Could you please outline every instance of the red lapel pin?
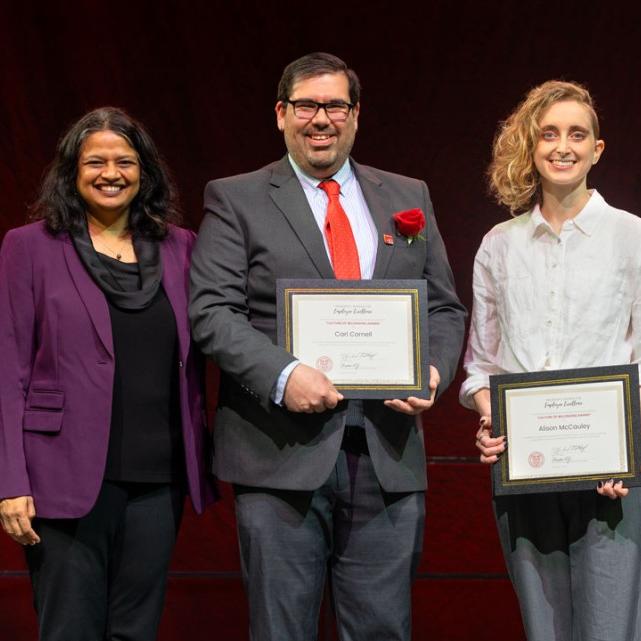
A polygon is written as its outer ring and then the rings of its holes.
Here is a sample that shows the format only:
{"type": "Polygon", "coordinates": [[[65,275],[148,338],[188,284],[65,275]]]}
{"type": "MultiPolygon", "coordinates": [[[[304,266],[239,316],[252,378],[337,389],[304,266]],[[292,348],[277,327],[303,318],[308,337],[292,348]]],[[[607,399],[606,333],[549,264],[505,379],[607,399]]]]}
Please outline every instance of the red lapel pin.
{"type": "Polygon", "coordinates": [[[384,243],[387,245],[393,245],[394,243],[394,239],[392,235],[388,234],[384,234],[383,237],[384,243]]]}

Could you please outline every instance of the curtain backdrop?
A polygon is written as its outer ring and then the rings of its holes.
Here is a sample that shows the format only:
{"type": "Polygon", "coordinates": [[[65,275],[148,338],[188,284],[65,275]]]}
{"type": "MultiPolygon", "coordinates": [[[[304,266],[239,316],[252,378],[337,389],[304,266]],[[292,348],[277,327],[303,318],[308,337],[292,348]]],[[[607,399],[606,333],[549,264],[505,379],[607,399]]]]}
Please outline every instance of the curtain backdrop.
{"type": "MultiPolygon", "coordinates": [[[[173,170],[181,194],[186,226],[197,228],[201,218],[202,191],[207,180],[254,169],[280,157],[285,151],[273,112],[277,82],[284,66],[296,57],[315,50],[333,51],[358,72],[363,86],[359,132],[353,154],[359,162],[427,180],[463,301],[470,304],[472,261],[484,232],[508,215],[488,198],[484,175],[496,126],[533,85],[554,77],[587,83],[598,103],[607,150],[588,180],[614,205],[638,214],[641,210],[641,32],[637,2],[595,0],[531,2],[424,1],[422,9],[411,11],[400,2],[216,2],[131,1],[124,3],[0,0],[0,233],[23,223],[62,130],[86,111],[101,105],[121,106],[146,124],[173,170]]],[[[425,419],[430,481],[425,551],[415,592],[415,639],[522,639],[518,608],[505,573],[491,514],[488,470],[478,464],[474,446],[475,417],[457,405],[458,380],[425,419]]],[[[161,640],[246,639],[246,607],[239,574],[233,511],[229,488],[223,487],[225,498],[199,520],[188,512],[173,566],[161,640]]],[[[34,621],[19,547],[2,535],[0,545],[0,638],[33,639],[34,621]]],[[[332,639],[330,611],[323,613],[322,639],[332,639]]]]}

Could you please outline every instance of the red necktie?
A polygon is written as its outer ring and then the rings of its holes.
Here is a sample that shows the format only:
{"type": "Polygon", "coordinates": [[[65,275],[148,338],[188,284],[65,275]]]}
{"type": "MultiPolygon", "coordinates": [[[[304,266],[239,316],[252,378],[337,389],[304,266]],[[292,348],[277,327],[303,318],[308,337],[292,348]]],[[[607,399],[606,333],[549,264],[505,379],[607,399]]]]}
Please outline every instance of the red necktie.
{"type": "Polygon", "coordinates": [[[335,275],[337,279],[348,279],[357,280],[361,278],[358,251],[347,215],[341,205],[339,199],[340,185],[333,179],[320,182],[319,187],[325,191],[328,197],[328,204],[324,230],[335,275]]]}

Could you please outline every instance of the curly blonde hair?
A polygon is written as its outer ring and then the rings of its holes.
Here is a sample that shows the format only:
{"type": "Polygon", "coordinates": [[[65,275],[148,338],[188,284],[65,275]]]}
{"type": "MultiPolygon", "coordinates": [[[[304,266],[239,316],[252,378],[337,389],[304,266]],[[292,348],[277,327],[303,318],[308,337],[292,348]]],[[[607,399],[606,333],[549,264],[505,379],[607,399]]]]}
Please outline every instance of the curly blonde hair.
{"type": "Polygon", "coordinates": [[[540,199],[540,178],[533,159],[534,151],[540,137],[539,122],[543,113],[554,103],[561,101],[575,101],[585,106],[590,114],[595,139],[599,138],[599,124],[593,100],[587,89],[578,83],[552,80],[533,88],[507,119],[501,123],[494,140],[492,161],[488,169],[488,174],[491,192],[499,203],[508,207],[513,215],[530,210],[540,199]]]}

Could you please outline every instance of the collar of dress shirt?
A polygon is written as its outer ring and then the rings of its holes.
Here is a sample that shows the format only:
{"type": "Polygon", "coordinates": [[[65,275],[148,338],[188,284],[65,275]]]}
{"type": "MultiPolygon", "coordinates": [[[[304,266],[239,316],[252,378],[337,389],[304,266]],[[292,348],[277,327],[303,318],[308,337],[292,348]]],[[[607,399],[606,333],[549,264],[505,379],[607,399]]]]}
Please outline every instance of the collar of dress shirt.
{"type": "MultiPolygon", "coordinates": [[[[575,226],[587,236],[591,236],[594,232],[600,220],[604,213],[606,204],[602,196],[595,190],[591,190],[590,198],[584,207],[572,220],[575,226]]],[[[531,217],[532,235],[535,235],[545,229],[552,233],[554,233],[550,225],[543,216],[539,205],[537,203],[532,211],[531,217]]]]}
{"type": "MultiPolygon", "coordinates": [[[[332,176],[330,178],[339,183],[342,192],[344,193],[345,189],[354,177],[353,169],[352,169],[349,158],[348,158],[340,169],[332,176]]],[[[292,157],[288,155],[289,161],[299,181],[304,185],[308,185],[314,188],[318,188],[318,186],[322,180],[310,176],[301,170],[292,157]]]]}

